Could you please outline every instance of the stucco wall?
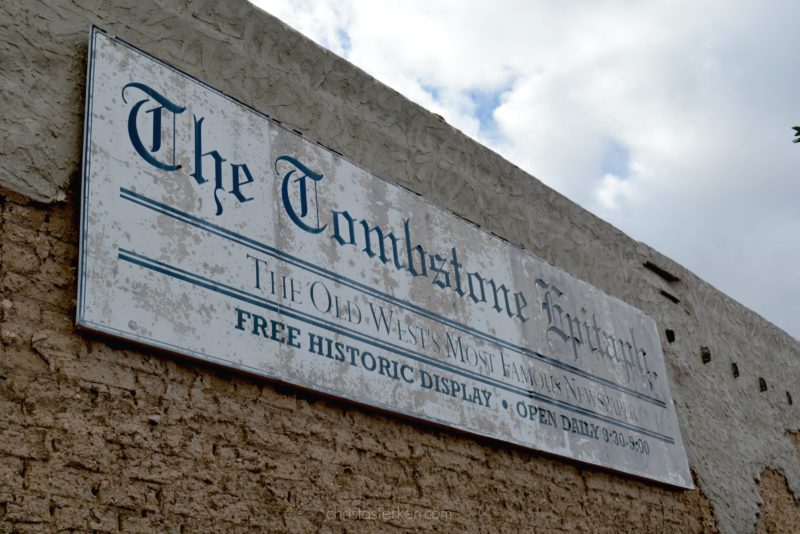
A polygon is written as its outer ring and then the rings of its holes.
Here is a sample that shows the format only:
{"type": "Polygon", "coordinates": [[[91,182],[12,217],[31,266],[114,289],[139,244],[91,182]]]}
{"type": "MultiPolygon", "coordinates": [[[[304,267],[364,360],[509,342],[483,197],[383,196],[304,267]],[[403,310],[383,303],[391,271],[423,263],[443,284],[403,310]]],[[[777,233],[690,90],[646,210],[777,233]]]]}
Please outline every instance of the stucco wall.
{"type": "Polygon", "coordinates": [[[702,531],[745,532],[761,529],[797,530],[800,461],[796,434],[800,429],[800,343],[651,248],[636,242],[341,59],[330,54],[246,2],[25,2],[11,0],[0,5],[1,48],[0,199],[0,521],[3,531],[51,531],[54,527],[90,530],[229,530],[239,527],[340,530],[422,528],[482,530],[702,531]],[[93,23],[264,112],[388,180],[403,185],[650,314],[658,323],[681,427],[698,490],[676,490],[489,441],[440,430],[182,360],[150,350],[79,333],[73,330],[80,160],[87,39],[93,23]],[[354,511],[428,511],[428,518],[390,516],[386,521],[344,516],[354,511]],[[679,279],[670,283],[646,262],[679,279]]]}

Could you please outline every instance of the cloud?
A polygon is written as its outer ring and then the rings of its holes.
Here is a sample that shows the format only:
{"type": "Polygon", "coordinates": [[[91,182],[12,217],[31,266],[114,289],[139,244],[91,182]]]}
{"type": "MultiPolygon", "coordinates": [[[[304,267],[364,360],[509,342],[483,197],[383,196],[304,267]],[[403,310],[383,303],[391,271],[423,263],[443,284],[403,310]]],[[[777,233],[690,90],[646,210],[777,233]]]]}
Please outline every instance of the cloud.
{"type": "Polygon", "coordinates": [[[800,4],[786,0],[734,1],[655,1],[534,2],[509,0],[500,2],[410,0],[402,2],[367,0],[308,1],[264,0],[255,3],[497,151],[539,179],[628,233],[681,262],[705,279],[800,339],[800,206],[800,146],[792,144],[792,126],[800,123],[800,34],[796,30],[800,4]]]}

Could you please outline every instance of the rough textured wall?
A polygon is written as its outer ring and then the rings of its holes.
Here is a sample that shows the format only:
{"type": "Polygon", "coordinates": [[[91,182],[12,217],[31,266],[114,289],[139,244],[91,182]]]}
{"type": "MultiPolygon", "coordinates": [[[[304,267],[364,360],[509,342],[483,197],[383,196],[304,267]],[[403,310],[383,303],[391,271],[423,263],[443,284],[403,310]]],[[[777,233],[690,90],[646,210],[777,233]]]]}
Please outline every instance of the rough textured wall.
{"type": "Polygon", "coordinates": [[[370,529],[379,524],[341,511],[403,510],[453,513],[446,520],[393,517],[379,523],[382,528],[592,530],[749,532],[758,529],[791,529],[796,523],[800,482],[800,457],[794,441],[800,426],[800,394],[800,343],[671,261],[600,220],[404,98],[243,1],[219,2],[27,2],[11,0],[0,4],[0,72],[2,225],[0,229],[0,526],[6,531],[49,531],[56,528],[115,530],[216,530],[250,526],[284,529],[370,529]],[[87,39],[93,23],[289,125],[379,175],[407,187],[652,315],[658,324],[688,455],[700,489],[679,491],[547,457],[526,450],[443,431],[183,361],[149,350],[74,332],[77,205],[87,39]]]}
{"type": "Polygon", "coordinates": [[[64,529],[155,532],[231,532],[244,527],[285,532],[402,530],[428,528],[444,531],[594,531],[619,524],[622,530],[672,532],[713,530],[715,522],[709,504],[699,491],[673,490],[550,459],[519,448],[463,436],[283,388],[121,344],[74,333],[70,314],[74,312],[77,214],[73,203],[50,207],[19,203],[11,196],[2,205],[3,265],[0,271],[4,287],[0,392],[0,532],[47,532],[64,529]],[[431,517],[369,520],[368,512],[430,512],[431,517]]]}

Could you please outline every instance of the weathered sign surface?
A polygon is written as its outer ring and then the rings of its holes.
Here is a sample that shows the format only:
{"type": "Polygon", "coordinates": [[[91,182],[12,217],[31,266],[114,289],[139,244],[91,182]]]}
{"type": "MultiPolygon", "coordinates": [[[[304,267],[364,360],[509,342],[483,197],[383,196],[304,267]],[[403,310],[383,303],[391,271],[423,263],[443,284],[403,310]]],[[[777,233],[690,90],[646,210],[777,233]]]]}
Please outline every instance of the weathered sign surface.
{"type": "Polygon", "coordinates": [[[89,57],[84,156],[78,324],[83,327],[424,420],[683,487],[693,487],[654,322],[638,310],[359,167],[195,79],[98,30],[92,30],[89,57]]]}

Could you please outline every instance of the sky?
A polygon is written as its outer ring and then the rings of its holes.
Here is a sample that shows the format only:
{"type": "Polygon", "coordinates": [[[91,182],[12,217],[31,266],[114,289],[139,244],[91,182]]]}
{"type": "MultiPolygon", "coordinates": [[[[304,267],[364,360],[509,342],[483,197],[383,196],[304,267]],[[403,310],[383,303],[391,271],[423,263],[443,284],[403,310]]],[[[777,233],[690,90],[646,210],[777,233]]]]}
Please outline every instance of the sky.
{"type": "Polygon", "coordinates": [[[800,2],[793,0],[638,0],[491,0],[254,0],[256,5],[432,112],[593,213],[668,256],[800,340],[800,144],[793,144],[792,126],[800,125],[800,2]]]}

